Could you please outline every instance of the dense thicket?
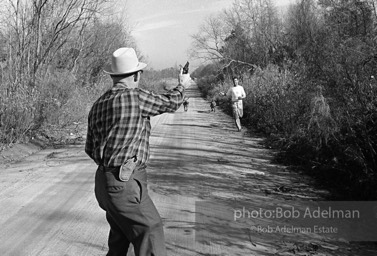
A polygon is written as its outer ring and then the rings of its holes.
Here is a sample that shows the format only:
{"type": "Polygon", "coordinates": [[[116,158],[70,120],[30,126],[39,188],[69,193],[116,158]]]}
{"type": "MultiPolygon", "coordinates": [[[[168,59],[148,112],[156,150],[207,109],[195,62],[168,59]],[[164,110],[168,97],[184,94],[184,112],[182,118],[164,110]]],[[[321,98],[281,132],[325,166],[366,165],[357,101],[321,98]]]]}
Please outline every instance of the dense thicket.
{"type": "Polygon", "coordinates": [[[25,134],[42,129],[46,126],[52,126],[57,129],[78,121],[85,120],[88,106],[98,95],[104,87],[102,70],[112,51],[121,46],[134,46],[133,40],[120,17],[116,15],[108,16],[107,12],[112,10],[112,2],[108,0],[67,0],[63,1],[41,0],[11,0],[2,2],[0,36],[1,79],[0,90],[0,144],[8,144],[23,138],[25,134]]]}
{"type": "Polygon", "coordinates": [[[143,88],[155,93],[164,93],[168,90],[170,90],[172,86],[176,86],[177,84],[177,79],[179,71],[179,69],[177,66],[175,67],[166,68],[161,70],[148,69],[144,71],[140,82],[139,87],[143,88]]]}
{"type": "Polygon", "coordinates": [[[280,158],[285,161],[303,166],[307,171],[320,177],[332,187],[336,186],[345,199],[377,199],[377,167],[377,13],[375,0],[302,0],[291,6],[283,16],[269,0],[236,0],[232,7],[219,15],[208,18],[197,34],[193,35],[193,55],[206,59],[210,64],[201,67],[192,75],[198,78],[199,87],[208,98],[215,98],[219,101],[225,101],[217,94],[230,86],[229,78],[235,74],[241,76],[246,91],[248,95],[245,104],[247,116],[243,121],[248,123],[267,135],[281,151],[280,158]]]}

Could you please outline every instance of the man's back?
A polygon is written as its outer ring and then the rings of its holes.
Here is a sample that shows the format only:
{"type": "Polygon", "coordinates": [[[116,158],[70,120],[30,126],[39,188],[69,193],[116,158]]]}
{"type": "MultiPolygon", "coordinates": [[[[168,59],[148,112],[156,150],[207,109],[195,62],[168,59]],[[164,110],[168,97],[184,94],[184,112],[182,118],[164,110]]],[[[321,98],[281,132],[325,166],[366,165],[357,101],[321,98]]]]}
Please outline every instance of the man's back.
{"type": "Polygon", "coordinates": [[[111,62],[104,70],[113,79],[113,87],[105,93],[93,104],[88,117],[88,127],[85,151],[98,165],[95,177],[95,194],[98,204],[106,213],[106,218],[110,226],[110,231],[108,241],[109,249],[107,255],[127,255],[130,243],[134,245],[135,255],[166,255],[166,251],[162,220],[156,208],[148,194],[147,185],[147,163],[149,156],[150,117],[167,112],[173,112],[178,109],[184,98],[184,91],[190,84],[190,74],[180,74],[178,80],[178,86],[165,94],[157,95],[142,89],[138,88],[143,68],[148,65],[139,61],[136,52],[133,48],[122,47],[113,52],[111,62]]]}
{"type": "Polygon", "coordinates": [[[97,100],[94,104],[89,114],[88,124],[91,128],[88,136],[86,148],[87,153],[92,157],[97,164],[107,166],[119,166],[123,164],[125,160],[136,156],[140,163],[147,163],[149,156],[149,146],[148,139],[150,135],[150,116],[154,116],[166,112],[174,112],[179,106],[182,100],[182,95],[178,90],[174,93],[168,96],[164,95],[156,95],[147,91],[138,88],[134,89],[129,89],[122,86],[115,86],[97,100]]]}

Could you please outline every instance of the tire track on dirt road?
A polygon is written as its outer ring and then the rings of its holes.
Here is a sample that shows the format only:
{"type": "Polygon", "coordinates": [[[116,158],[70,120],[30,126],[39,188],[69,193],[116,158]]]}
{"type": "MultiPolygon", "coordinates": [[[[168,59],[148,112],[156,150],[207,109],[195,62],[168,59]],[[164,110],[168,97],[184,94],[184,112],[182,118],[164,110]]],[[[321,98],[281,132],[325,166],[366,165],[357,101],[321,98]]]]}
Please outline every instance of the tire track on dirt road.
{"type": "MultiPolygon", "coordinates": [[[[251,136],[248,132],[242,133],[237,132],[231,117],[221,112],[211,113],[209,103],[202,99],[195,85],[187,90],[190,101],[188,112],[184,112],[182,108],[172,114],[165,114],[152,118],[151,157],[148,173],[150,194],[164,221],[168,256],[225,255],[279,255],[280,250],[286,249],[282,242],[290,237],[276,236],[265,237],[262,235],[250,234],[248,228],[241,228],[238,232],[234,232],[224,224],[224,214],[229,208],[218,208],[210,202],[220,202],[227,207],[233,207],[233,203],[242,202],[260,206],[276,203],[285,200],[299,204],[304,202],[302,198],[319,199],[325,194],[319,192],[307,178],[288,171],[285,167],[272,164],[273,152],[264,148],[261,143],[264,139],[251,136]],[[209,216],[208,222],[198,220],[198,211],[209,216]],[[291,193],[275,193],[281,186],[290,189],[291,193]],[[204,208],[197,202],[209,202],[204,208]],[[204,232],[206,236],[204,240],[199,237],[204,232]],[[252,235],[259,239],[249,239],[252,235]]],[[[107,236],[109,229],[104,212],[98,207],[94,194],[94,178],[96,166],[84,153],[84,144],[57,149],[49,149],[41,151],[18,162],[14,162],[3,166],[0,184],[0,255],[9,256],[82,256],[105,255],[107,250],[107,236]]],[[[346,243],[334,242],[332,249],[319,249],[315,255],[368,255],[368,249],[361,249],[346,243]]],[[[300,244],[310,241],[320,242],[320,238],[315,238],[308,236],[298,236],[295,241],[300,244]]],[[[287,250],[284,255],[291,255],[287,250]]]]}
{"type": "MultiPolygon", "coordinates": [[[[209,102],[202,99],[197,88],[194,86],[186,91],[191,102],[187,113],[180,109],[174,114],[166,114],[162,116],[151,137],[151,159],[148,174],[150,185],[150,193],[158,208],[164,221],[166,236],[168,255],[292,255],[296,253],[316,255],[372,255],[376,253],[367,248],[362,249],[357,245],[351,245],[346,242],[333,240],[315,234],[301,235],[267,235],[251,233],[249,226],[242,226],[237,230],[233,230],[228,227],[229,221],[224,215],[235,207],[245,205],[259,207],[290,204],[302,207],[312,200],[324,200],[328,192],[318,189],[308,177],[290,172],[287,168],[272,163],[274,152],[262,146],[263,139],[247,132],[237,132],[232,118],[221,112],[210,112],[209,102]],[[207,215],[211,217],[201,219],[202,214],[207,215]]],[[[270,224],[283,224],[276,221],[271,221],[270,224]]]]}
{"type": "MultiPolygon", "coordinates": [[[[30,163],[31,169],[22,163],[13,164],[4,171],[17,173],[19,179],[12,179],[13,184],[0,192],[1,206],[1,215],[0,249],[1,255],[13,255],[17,256],[30,255],[96,255],[90,252],[89,254],[84,253],[80,244],[75,246],[81,239],[83,243],[89,242],[88,238],[93,236],[87,233],[88,228],[93,234],[93,223],[96,219],[88,209],[96,209],[97,205],[93,197],[93,165],[82,152],[82,145],[64,149],[53,149],[41,151],[35,155],[23,160],[30,163]],[[20,178],[27,175],[28,179],[20,178]]],[[[102,232],[102,238],[106,239],[106,234],[102,232]]],[[[100,221],[105,228],[105,221],[100,221]]]]}

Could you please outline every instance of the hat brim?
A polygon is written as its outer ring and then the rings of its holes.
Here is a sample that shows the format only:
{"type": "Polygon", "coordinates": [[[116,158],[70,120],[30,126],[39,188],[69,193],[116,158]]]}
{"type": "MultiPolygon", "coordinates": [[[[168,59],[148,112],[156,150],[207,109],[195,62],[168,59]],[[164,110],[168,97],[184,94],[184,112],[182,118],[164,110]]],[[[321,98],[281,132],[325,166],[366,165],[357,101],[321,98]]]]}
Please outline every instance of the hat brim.
{"type": "Polygon", "coordinates": [[[134,68],[133,69],[122,72],[114,72],[111,67],[111,65],[109,65],[104,68],[104,72],[110,75],[123,75],[133,73],[139,71],[143,69],[147,66],[147,64],[142,62],[139,62],[137,66],[134,68]]]}

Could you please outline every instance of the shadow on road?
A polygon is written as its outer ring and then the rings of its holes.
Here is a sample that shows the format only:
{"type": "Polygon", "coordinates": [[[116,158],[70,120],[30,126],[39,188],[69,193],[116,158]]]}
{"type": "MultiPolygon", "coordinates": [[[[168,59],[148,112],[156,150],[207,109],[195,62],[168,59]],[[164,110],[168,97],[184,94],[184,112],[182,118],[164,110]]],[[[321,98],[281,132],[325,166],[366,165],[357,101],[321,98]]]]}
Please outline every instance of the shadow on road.
{"type": "Polygon", "coordinates": [[[180,237],[195,237],[195,246],[185,246],[180,242],[172,242],[176,239],[173,235],[172,241],[167,240],[168,249],[172,255],[188,255],[328,255],[375,255],[375,251],[366,249],[360,252],[357,246],[352,246],[344,241],[326,237],[312,233],[262,233],[253,229],[258,226],[278,225],[283,226],[287,224],[286,219],[247,219],[243,222],[234,222],[234,209],[249,209],[285,207],[295,207],[301,210],[314,201],[327,200],[328,192],[318,187],[309,177],[291,172],[284,166],[273,164],[274,151],[262,147],[263,139],[247,131],[237,132],[231,117],[221,112],[210,112],[208,103],[202,99],[196,90],[189,90],[190,107],[188,112],[178,112],[163,120],[153,132],[151,139],[151,160],[149,166],[148,177],[151,184],[150,188],[153,192],[166,198],[180,198],[171,206],[172,215],[164,219],[166,223],[165,229],[169,235],[179,231],[180,237]],[[189,204],[194,201],[195,207],[190,208],[189,204]],[[195,220],[189,219],[189,215],[195,215],[195,220]],[[192,198],[192,202],[186,198],[192,198]]]}

